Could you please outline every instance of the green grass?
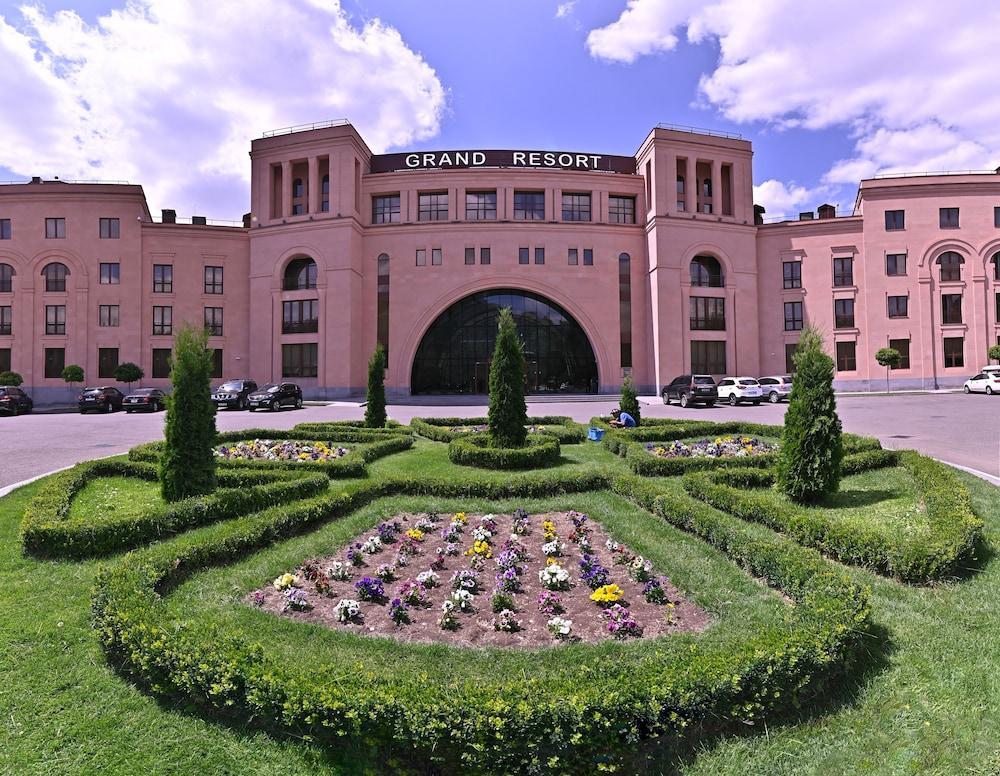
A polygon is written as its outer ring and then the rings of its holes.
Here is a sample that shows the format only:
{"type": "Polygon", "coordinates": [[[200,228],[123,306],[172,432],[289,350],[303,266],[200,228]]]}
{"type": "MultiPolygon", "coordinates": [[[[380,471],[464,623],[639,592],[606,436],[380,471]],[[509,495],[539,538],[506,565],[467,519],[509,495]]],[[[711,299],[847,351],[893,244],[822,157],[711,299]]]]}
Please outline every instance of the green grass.
{"type": "Polygon", "coordinates": [[[161,496],[159,483],[124,477],[103,477],[90,482],[72,499],[68,519],[84,519],[92,515],[103,515],[123,520],[136,519],[155,509],[164,507],[166,503],[161,496]]]}
{"type": "Polygon", "coordinates": [[[929,533],[929,524],[912,477],[903,467],[888,467],[869,471],[847,477],[842,482],[838,492],[821,500],[816,506],[806,507],[806,511],[823,515],[827,521],[861,529],[876,523],[887,532],[899,536],[903,534],[920,535],[929,533]]]}

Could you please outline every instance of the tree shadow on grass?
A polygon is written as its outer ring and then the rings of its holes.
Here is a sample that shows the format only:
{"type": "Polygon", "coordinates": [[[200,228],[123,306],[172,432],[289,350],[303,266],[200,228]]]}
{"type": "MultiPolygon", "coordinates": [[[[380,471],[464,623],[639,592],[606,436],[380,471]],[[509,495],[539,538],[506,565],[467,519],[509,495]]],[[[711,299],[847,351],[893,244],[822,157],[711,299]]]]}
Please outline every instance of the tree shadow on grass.
{"type": "Polygon", "coordinates": [[[825,509],[845,509],[868,506],[898,498],[899,494],[890,490],[848,490],[841,490],[822,499],[814,506],[825,509]]]}

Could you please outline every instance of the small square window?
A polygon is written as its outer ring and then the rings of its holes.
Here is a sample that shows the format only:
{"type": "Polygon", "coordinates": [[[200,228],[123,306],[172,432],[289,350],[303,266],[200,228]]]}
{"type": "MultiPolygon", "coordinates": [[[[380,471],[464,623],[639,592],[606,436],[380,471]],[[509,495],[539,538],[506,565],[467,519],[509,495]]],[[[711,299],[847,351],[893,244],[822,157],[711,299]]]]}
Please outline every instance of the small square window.
{"type": "Polygon", "coordinates": [[[497,216],[497,195],[495,190],[493,191],[466,191],[466,220],[496,220],[497,216]]]}
{"type": "Polygon", "coordinates": [[[119,327],[119,313],[120,309],[119,305],[99,305],[99,327],[119,327]]]}
{"type": "Polygon", "coordinates": [[[586,247],[583,251],[583,266],[592,266],[594,262],[593,259],[593,250],[586,247]]]}
{"type": "Polygon", "coordinates": [[[906,254],[887,254],[886,259],[886,276],[906,276],[906,254]]]}
{"type": "Polygon", "coordinates": [[[485,265],[491,264],[491,247],[480,247],[480,264],[485,265]]]}
{"type": "Polygon", "coordinates": [[[518,260],[520,265],[525,265],[529,264],[529,248],[525,247],[519,248],[518,260]]]}
{"type": "Polygon", "coordinates": [[[443,261],[443,256],[442,249],[436,248],[431,250],[431,264],[434,266],[438,266],[442,265],[443,261]]]}
{"type": "Polygon", "coordinates": [[[904,295],[900,296],[888,296],[888,318],[908,318],[908,296],[904,295]]]}
{"type": "Polygon", "coordinates": [[[889,210],[885,212],[885,227],[887,231],[901,230],[905,229],[905,210],[889,210]]]}
{"type": "Polygon", "coordinates": [[[222,295],[224,286],[223,282],[224,268],[219,266],[206,266],[204,269],[204,293],[207,295],[222,295]]]}
{"type": "Polygon", "coordinates": [[[465,265],[475,265],[476,252],[474,247],[465,247],[465,265]]]}
{"type": "Polygon", "coordinates": [[[611,195],[609,198],[609,220],[612,223],[625,224],[635,224],[635,197],[627,196],[619,196],[611,195]]]}
{"type": "Polygon", "coordinates": [[[117,218],[99,218],[99,237],[102,239],[120,239],[120,220],[117,218]]]}
{"type": "Polygon", "coordinates": [[[45,237],[48,239],[62,239],[66,237],[66,229],[65,218],[45,218],[45,237]]]}
{"type": "Polygon", "coordinates": [[[416,266],[426,266],[426,249],[417,249],[415,254],[416,260],[416,266]]]}
{"type": "Polygon", "coordinates": [[[540,265],[545,263],[545,251],[544,247],[536,247],[534,251],[534,261],[536,265],[540,265]]]}
{"type": "Polygon", "coordinates": [[[100,284],[120,284],[120,263],[100,263],[100,284]]]}
{"type": "Polygon", "coordinates": [[[578,265],[578,249],[574,248],[570,248],[568,251],[568,264],[574,266],[578,265]]]}
{"type": "Polygon", "coordinates": [[[400,222],[400,194],[396,194],[372,196],[372,224],[396,223],[400,222]]]}
{"type": "Polygon", "coordinates": [[[959,208],[939,208],[939,224],[940,228],[959,228],[959,208]]]}

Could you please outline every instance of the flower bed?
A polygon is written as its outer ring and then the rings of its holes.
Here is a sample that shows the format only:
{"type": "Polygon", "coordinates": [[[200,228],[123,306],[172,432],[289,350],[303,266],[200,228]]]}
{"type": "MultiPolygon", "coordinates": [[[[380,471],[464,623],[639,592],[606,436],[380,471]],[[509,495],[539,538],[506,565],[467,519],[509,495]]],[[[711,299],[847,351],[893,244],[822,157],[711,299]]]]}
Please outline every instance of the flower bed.
{"type": "Polygon", "coordinates": [[[777,450],[777,445],[749,436],[721,436],[713,439],[705,438],[696,441],[688,442],[677,440],[666,442],[651,442],[646,444],[646,451],[659,458],[677,458],[704,457],[711,458],[734,457],[749,457],[772,453],[777,450]]]}
{"type": "Polygon", "coordinates": [[[332,628],[392,637],[402,641],[435,642],[473,646],[536,647],[562,642],[646,638],[704,629],[709,615],[685,598],[643,558],[609,537],[600,526],[581,513],[566,512],[531,515],[520,509],[512,514],[467,515],[403,514],[382,522],[373,532],[356,538],[338,555],[312,559],[248,595],[244,600],[274,613],[332,628]]]}
{"type": "Polygon", "coordinates": [[[219,445],[213,451],[218,458],[226,460],[290,461],[299,462],[326,462],[345,456],[350,452],[347,448],[329,445],[323,441],[307,442],[287,440],[252,439],[219,445]]]}

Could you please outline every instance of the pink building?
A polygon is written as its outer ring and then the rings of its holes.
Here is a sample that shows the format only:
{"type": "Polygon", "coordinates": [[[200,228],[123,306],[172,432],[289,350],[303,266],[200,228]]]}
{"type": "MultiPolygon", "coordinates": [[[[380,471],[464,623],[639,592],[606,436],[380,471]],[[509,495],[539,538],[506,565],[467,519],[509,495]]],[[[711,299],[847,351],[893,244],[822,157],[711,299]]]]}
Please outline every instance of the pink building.
{"type": "Polygon", "coordinates": [[[862,181],[853,213],[839,218],[829,205],[790,221],[764,225],[752,202],[752,145],[738,137],[657,126],[632,156],[522,150],[479,150],[373,155],[349,123],[266,134],[251,144],[251,204],[242,224],[179,223],[171,210],[154,222],[139,185],[42,181],[0,186],[0,371],[15,369],[39,404],[71,395],[59,376],[64,364],[80,364],[90,384],[111,382],[116,364],[131,360],[144,368],[147,385],[166,386],[173,332],[181,322],[203,323],[211,329],[217,376],[299,381],[309,397],[338,398],[363,392],[368,357],[378,340],[387,346],[389,395],[485,392],[497,311],[512,307],[524,336],[532,392],[613,392],[628,372],[649,393],[682,373],[785,374],[801,325],[815,323],[825,332],[841,388],[882,388],[885,376],[873,353],[890,344],[905,354],[891,381],[895,387],[956,386],[985,362],[986,350],[1000,335],[1000,176],[994,173],[885,178],[862,181]]]}

